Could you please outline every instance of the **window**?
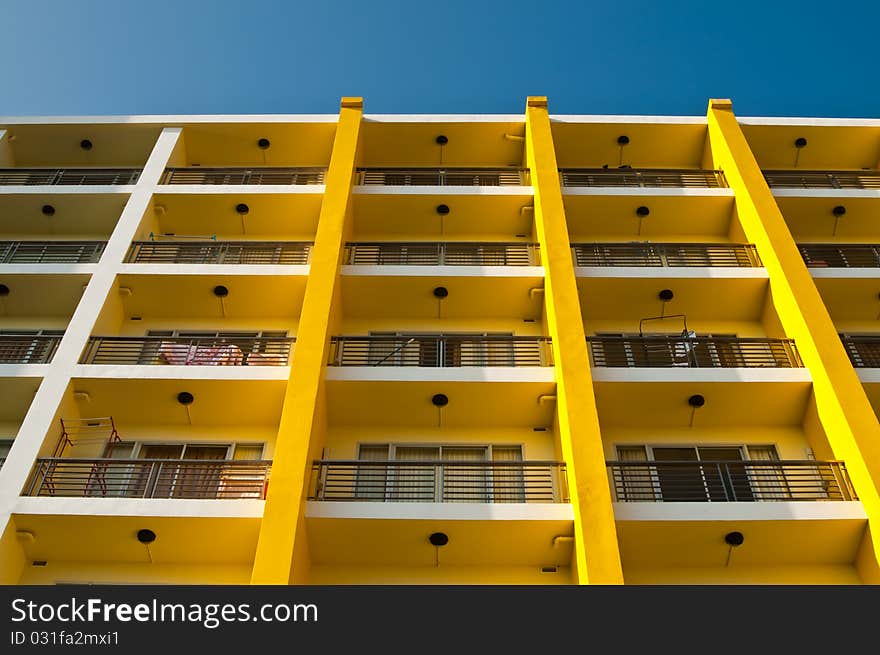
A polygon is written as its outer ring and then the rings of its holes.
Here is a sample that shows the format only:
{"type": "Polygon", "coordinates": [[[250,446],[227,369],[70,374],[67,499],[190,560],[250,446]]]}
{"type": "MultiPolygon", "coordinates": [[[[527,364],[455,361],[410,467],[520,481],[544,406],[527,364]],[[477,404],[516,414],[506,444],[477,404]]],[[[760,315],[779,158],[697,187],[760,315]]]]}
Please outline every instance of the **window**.
{"type": "Polygon", "coordinates": [[[776,467],[750,466],[744,462],[777,461],[779,457],[773,445],[747,446],[658,446],[637,445],[617,447],[619,462],[652,462],[652,466],[634,466],[620,465],[614,481],[619,501],[706,502],[778,500],[790,497],[782,470],[776,467]]]}
{"type": "Polygon", "coordinates": [[[360,446],[358,457],[360,461],[378,462],[358,466],[355,495],[358,499],[403,502],[525,502],[525,482],[521,468],[503,465],[493,466],[489,462],[523,462],[521,446],[424,445],[396,444],[366,444],[360,446]],[[383,465],[377,463],[389,461],[411,462],[413,466],[401,465],[383,465]],[[472,466],[477,462],[486,462],[486,466],[472,466]]]}

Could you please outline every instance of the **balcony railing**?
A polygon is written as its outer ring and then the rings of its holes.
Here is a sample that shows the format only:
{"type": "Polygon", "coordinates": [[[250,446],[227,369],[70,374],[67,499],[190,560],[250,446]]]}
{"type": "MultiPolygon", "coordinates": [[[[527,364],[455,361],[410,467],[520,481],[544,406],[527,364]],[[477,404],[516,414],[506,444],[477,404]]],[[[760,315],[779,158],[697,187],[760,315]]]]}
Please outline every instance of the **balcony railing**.
{"type": "Polygon", "coordinates": [[[754,246],[749,244],[652,243],[581,243],[572,245],[576,266],[585,267],[626,266],[645,267],[761,267],[761,263],[754,246]]]}
{"type": "Polygon", "coordinates": [[[752,502],[775,501],[847,501],[858,500],[842,461],[753,461],[612,461],[608,463],[617,502],[752,502]]]}
{"type": "Polygon", "coordinates": [[[515,168],[429,168],[357,168],[358,185],[415,186],[521,186],[530,184],[527,169],[515,168]]]}
{"type": "Polygon", "coordinates": [[[12,168],[10,169],[0,169],[0,185],[18,185],[22,186],[43,185],[132,185],[137,183],[141,169],[127,169],[77,168],[73,169],[37,168],[12,168]]]}
{"type": "Polygon", "coordinates": [[[334,501],[385,502],[508,503],[569,503],[565,465],[559,462],[545,461],[498,462],[494,461],[403,461],[399,460],[373,461],[356,460],[344,461],[319,460],[313,463],[309,500],[334,501]]]}
{"type": "Polygon", "coordinates": [[[569,168],[560,170],[563,187],[606,187],[689,188],[717,188],[726,186],[723,174],[717,170],[659,169],[642,169],[569,168]]]}
{"type": "Polygon", "coordinates": [[[95,263],[99,261],[107,242],[53,241],[1,241],[0,246],[0,263],[95,263]]]}
{"type": "Polygon", "coordinates": [[[763,172],[768,185],[773,188],[824,189],[880,189],[880,172],[855,170],[845,171],[808,171],[786,170],[765,170],[763,172]]]}
{"type": "Polygon", "coordinates": [[[632,368],[649,367],[740,368],[762,367],[782,368],[803,367],[793,341],[789,339],[749,338],[702,336],[691,337],[658,335],[642,336],[608,336],[587,337],[591,352],[593,365],[597,367],[628,367],[632,368]]]}
{"type": "Polygon", "coordinates": [[[871,268],[880,267],[880,245],[868,244],[799,244],[799,250],[807,266],[811,268],[823,268],[827,267],[836,268],[871,268]]]}
{"type": "Polygon", "coordinates": [[[424,242],[360,242],[346,244],[345,264],[358,265],[485,266],[536,266],[540,264],[538,245],[530,243],[424,242]]]}
{"type": "Polygon", "coordinates": [[[322,168],[306,167],[237,167],[223,168],[188,167],[184,168],[166,168],[159,184],[170,185],[317,185],[324,184],[326,170],[322,168]]]}
{"type": "Polygon", "coordinates": [[[91,337],[80,360],[81,364],[114,365],[159,365],[224,366],[286,366],[289,361],[290,352],[295,339],[286,337],[238,338],[227,337],[215,338],[188,338],[157,336],[135,337],[98,337],[91,337]]]}
{"type": "Polygon", "coordinates": [[[137,241],[132,243],[126,257],[126,262],[133,263],[188,264],[268,264],[303,265],[309,262],[312,244],[307,242],[221,241],[190,241],[182,242],[164,241],[160,242],[148,241],[137,241]]]}
{"type": "Polygon", "coordinates": [[[147,498],[204,499],[264,499],[271,461],[217,460],[114,459],[104,458],[87,459],[73,458],[39,458],[24,491],[26,496],[147,498]]]}
{"type": "Polygon", "coordinates": [[[854,367],[859,368],[880,368],[880,335],[869,335],[847,334],[839,334],[844,347],[854,367]]]}
{"type": "Polygon", "coordinates": [[[418,336],[341,336],[332,338],[329,365],[336,366],[451,367],[540,367],[553,365],[550,339],[544,337],[480,336],[418,336]]]}
{"type": "Polygon", "coordinates": [[[62,337],[57,336],[0,334],[0,364],[43,364],[51,362],[62,337]]]}

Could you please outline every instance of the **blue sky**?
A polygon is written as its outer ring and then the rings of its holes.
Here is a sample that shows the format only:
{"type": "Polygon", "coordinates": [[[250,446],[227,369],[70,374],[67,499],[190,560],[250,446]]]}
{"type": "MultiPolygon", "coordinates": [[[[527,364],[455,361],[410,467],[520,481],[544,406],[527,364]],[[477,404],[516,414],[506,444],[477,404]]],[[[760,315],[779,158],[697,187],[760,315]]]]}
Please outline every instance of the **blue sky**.
{"type": "Polygon", "coordinates": [[[1,54],[0,115],[227,113],[336,113],[341,95],[363,95],[369,113],[522,113],[526,95],[548,95],[553,113],[704,114],[708,97],[731,97],[739,115],[878,117],[880,113],[877,31],[880,27],[880,1],[826,2],[778,0],[711,1],[639,0],[504,2],[481,0],[390,1],[276,0],[1,0],[0,4],[1,54]]]}

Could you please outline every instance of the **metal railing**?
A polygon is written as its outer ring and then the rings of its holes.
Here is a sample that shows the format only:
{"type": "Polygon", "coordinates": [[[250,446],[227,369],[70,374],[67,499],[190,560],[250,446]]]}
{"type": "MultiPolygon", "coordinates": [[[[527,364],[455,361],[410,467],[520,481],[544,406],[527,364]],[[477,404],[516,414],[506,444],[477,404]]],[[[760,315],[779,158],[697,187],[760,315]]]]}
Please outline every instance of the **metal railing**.
{"type": "Polygon", "coordinates": [[[4,334],[0,336],[0,363],[7,364],[43,364],[51,362],[61,340],[62,336],[25,335],[4,334]]]}
{"type": "Polygon", "coordinates": [[[655,267],[758,267],[762,265],[754,246],[748,244],[675,243],[577,243],[572,245],[576,266],[585,267],[626,266],[655,267]]]}
{"type": "Polygon", "coordinates": [[[569,503],[565,465],[559,462],[547,461],[406,461],[398,460],[376,461],[354,460],[344,461],[318,460],[313,463],[309,495],[310,500],[333,501],[383,502],[510,503],[569,503]]]}
{"type": "Polygon", "coordinates": [[[180,184],[185,185],[324,185],[326,169],[311,167],[232,167],[220,168],[198,167],[187,167],[183,168],[166,168],[159,184],[168,185],[180,184]]]}
{"type": "Polygon", "coordinates": [[[46,185],[132,185],[137,183],[141,169],[134,169],[74,168],[68,169],[46,168],[8,168],[0,170],[0,185],[19,185],[23,186],[46,185]]]}
{"type": "Polygon", "coordinates": [[[236,338],[232,337],[192,338],[157,336],[135,337],[108,337],[98,336],[90,338],[80,360],[81,364],[114,365],[151,365],[254,366],[287,366],[294,339],[287,337],[236,338]]]}
{"type": "Polygon", "coordinates": [[[773,188],[826,189],[880,189],[880,172],[876,171],[851,170],[845,171],[809,171],[787,170],[764,170],[763,173],[768,185],[773,188]]]}
{"type": "Polygon", "coordinates": [[[767,461],[611,461],[607,462],[617,502],[753,502],[776,501],[849,501],[858,499],[842,461],[789,460],[767,461]]]}
{"type": "Polygon", "coordinates": [[[264,499],[271,461],[213,460],[74,458],[38,458],[24,492],[28,496],[206,499],[264,499]]]}
{"type": "Polygon", "coordinates": [[[432,242],[358,242],[346,244],[345,263],[352,265],[412,265],[435,266],[439,265],[454,266],[536,266],[540,264],[538,245],[530,243],[432,242]]]}
{"type": "Polygon", "coordinates": [[[863,335],[843,333],[839,335],[852,364],[855,368],[880,368],[880,335],[863,335]]]}
{"type": "Polygon", "coordinates": [[[97,263],[100,259],[107,242],[65,241],[0,241],[0,263],[97,263]]]}
{"type": "Polygon", "coordinates": [[[694,169],[665,169],[597,168],[566,168],[560,170],[563,187],[634,187],[705,188],[718,188],[727,186],[721,171],[694,169]]]}
{"type": "Polygon", "coordinates": [[[732,338],[708,336],[687,337],[670,335],[622,336],[587,336],[593,365],[599,367],[686,367],[709,368],[739,368],[750,367],[792,368],[803,366],[792,339],[752,338],[732,338]]]}
{"type": "Polygon", "coordinates": [[[868,244],[799,244],[798,248],[807,266],[811,268],[849,268],[862,267],[869,268],[880,267],[880,245],[868,244]]]}
{"type": "Polygon", "coordinates": [[[551,343],[548,337],[476,336],[339,336],[331,339],[329,366],[385,366],[408,367],[537,367],[553,365],[551,343]]]}
{"type": "Polygon", "coordinates": [[[415,186],[519,186],[530,184],[528,170],[514,167],[470,168],[445,168],[429,167],[407,168],[371,168],[357,168],[357,184],[362,185],[415,186]]]}
{"type": "Polygon", "coordinates": [[[126,262],[133,263],[204,264],[271,264],[300,265],[309,263],[312,243],[306,242],[223,241],[187,241],[183,242],[165,241],[135,241],[131,246],[126,256],[126,262]]]}

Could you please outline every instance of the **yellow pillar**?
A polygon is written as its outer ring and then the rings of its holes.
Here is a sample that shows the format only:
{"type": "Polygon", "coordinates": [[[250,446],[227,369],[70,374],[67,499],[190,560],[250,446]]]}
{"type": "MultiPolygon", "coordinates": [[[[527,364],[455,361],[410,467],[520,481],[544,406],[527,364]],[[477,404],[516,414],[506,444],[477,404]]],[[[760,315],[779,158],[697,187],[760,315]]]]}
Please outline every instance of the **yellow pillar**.
{"type": "Polygon", "coordinates": [[[534,216],[545,272],[545,292],[546,314],[556,364],[558,429],[563,457],[566,462],[574,515],[575,544],[574,563],[579,584],[621,584],[623,580],[616,530],[588,354],[566,221],[546,97],[528,97],[526,112],[526,155],[534,192],[534,216]]]}
{"type": "Polygon", "coordinates": [[[304,526],[304,508],[310,469],[310,440],[320,410],[324,373],[329,345],[333,301],[338,292],[338,278],[350,201],[363,105],[362,98],[343,98],[329,166],[325,180],[325,187],[293,357],[290,376],[284,400],[274,455],[270,481],[251,580],[251,584],[284,584],[304,582],[307,573],[301,570],[308,563],[307,544],[304,526]]]}
{"type": "Polygon", "coordinates": [[[713,160],[716,167],[721,169],[736,195],[737,210],[746,238],[754,244],[768,272],[774,305],[787,336],[794,339],[799,352],[812,377],[818,413],[835,457],[844,460],[856,490],[869,517],[869,528],[859,556],[860,573],[865,582],[880,583],[880,573],[876,564],[880,546],[880,425],[846,353],[811,275],[802,258],[790,231],[732,110],[731,100],[710,100],[708,112],[708,129],[713,160]]]}

